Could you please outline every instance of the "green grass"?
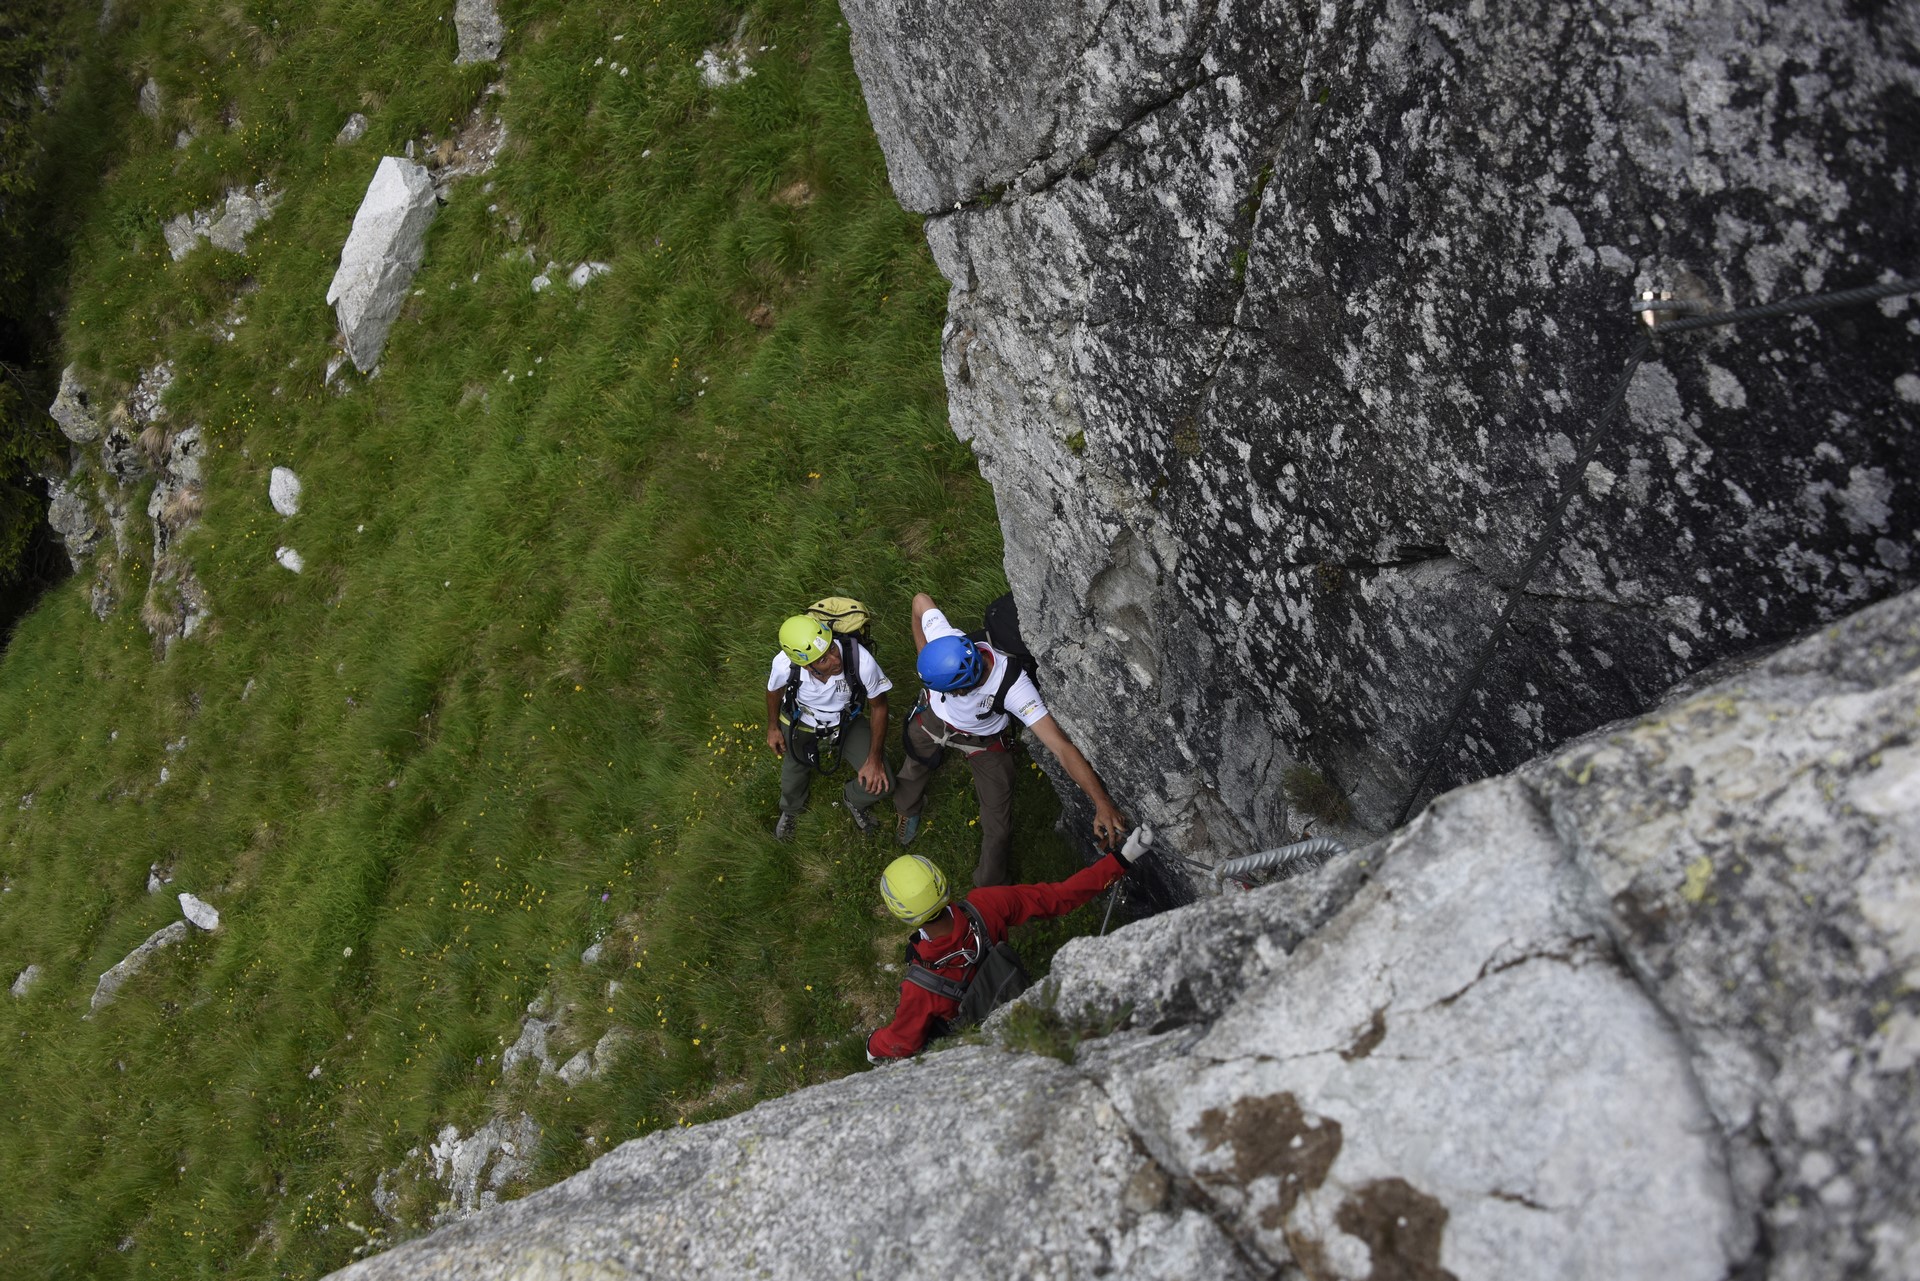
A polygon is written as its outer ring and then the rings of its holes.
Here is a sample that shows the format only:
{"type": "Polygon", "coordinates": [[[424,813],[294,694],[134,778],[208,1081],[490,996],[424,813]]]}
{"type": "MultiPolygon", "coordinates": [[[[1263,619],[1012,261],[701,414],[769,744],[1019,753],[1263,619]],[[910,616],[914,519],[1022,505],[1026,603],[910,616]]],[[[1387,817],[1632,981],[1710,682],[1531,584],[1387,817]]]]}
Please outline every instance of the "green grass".
{"type": "MultiPolygon", "coordinates": [[[[89,57],[49,136],[114,129],[88,148],[65,321],[69,355],[110,391],[164,356],[176,364],[170,423],[201,423],[208,451],[205,517],[177,546],[211,596],[213,622],[160,658],[139,619],[151,548],[115,566],[123,602],[104,624],[89,613],[87,575],[49,596],[0,658],[0,978],[37,962],[47,975],[27,998],[2,1002],[0,1276],[312,1276],[347,1263],[378,1217],[369,1191],[439,1130],[527,1107],[546,1129],[527,1188],[565,1176],[624,1138],[716,1116],[862,1066],[861,1034],[890,1013],[901,931],[881,915],[873,884],[894,848],[858,839],[824,783],[792,846],[771,841],[778,771],[763,743],[764,680],[781,618],[830,591],[869,601],[902,712],[912,684],[906,601],[924,589],[966,620],[1004,587],[992,497],[946,424],[937,348],[946,297],[915,220],[892,200],[834,7],[770,0],[748,11],[755,76],[725,92],[702,87],[693,60],[732,33],[740,12],[722,5],[511,5],[505,67],[458,68],[443,0],[192,3],[148,3],[89,57]],[[379,371],[338,396],[321,384],[335,322],[322,296],[376,157],[462,122],[497,77],[511,141],[494,173],[454,188],[379,371]],[[606,1075],[572,1089],[497,1072],[527,1003],[549,991],[561,1010],[557,1062],[619,1025],[637,1036],[606,1075]],[[205,248],[172,263],[158,221],[265,177],[286,195],[243,259],[205,248]],[[110,1006],[83,1020],[98,974],[177,914],[178,889],[218,905],[223,927],[165,953],[110,1006]],[[593,258],[614,268],[582,290],[530,291],[537,265],[593,258]],[[283,463],[306,484],[303,513],[284,521],[267,505],[267,472],[283,463]],[[130,110],[147,74],[169,104],[160,123],[130,110]],[[351,110],[372,121],[359,145],[331,145],[351,110]],[[306,558],[297,578],[272,560],[281,544],[306,558]],[[166,894],[145,892],[153,863],[173,871],[166,894]],[[225,342],[211,323],[237,310],[247,318],[225,342]],[[604,935],[608,955],[586,970],[579,953],[604,935]]],[[[964,885],[977,848],[964,769],[935,783],[922,851],[964,885]]],[[[1037,771],[1022,771],[1017,869],[1028,880],[1066,876],[1076,859],[1050,827],[1058,808],[1037,771]]],[[[1037,969],[1067,936],[1096,928],[1103,901],[1019,940],[1037,969]]],[[[433,1208],[427,1190],[409,1188],[407,1233],[433,1208]]]]}
{"type": "Polygon", "coordinates": [[[1310,818],[1335,826],[1343,826],[1352,823],[1353,815],[1350,797],[1335,783],[1313,766],[1305,763],[1296,763],[1283,770],[1282,781],[1285,795],[1291,807],[1310,818]]]}

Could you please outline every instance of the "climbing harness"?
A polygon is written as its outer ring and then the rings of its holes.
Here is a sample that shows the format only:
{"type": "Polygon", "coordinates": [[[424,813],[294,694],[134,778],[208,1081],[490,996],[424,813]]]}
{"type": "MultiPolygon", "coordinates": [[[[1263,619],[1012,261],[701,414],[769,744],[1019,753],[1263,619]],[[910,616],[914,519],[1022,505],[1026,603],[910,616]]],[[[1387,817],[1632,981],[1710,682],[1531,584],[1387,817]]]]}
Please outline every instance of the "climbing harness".
{"type": "Polygon", "coordinates": [[[802,763],[822,774],[833,772],[841,763],[841,742],[847,728],[865,712],[869,696],[859,672],[861,649],[872,652],[870,611],[859,601],[848,597],[826,597],[809,606],[802,618],[810,617],[824,627],[840,645],[843,676],[850,696],[836,726],[820,727],[806,725],[800,714],[799,693],[805,670],[799,663],[793,663],[780,706],[779,721],[787,733],[788,748],[802,763]]]}
{"type": "Polygon", "coordinates": [[[959,1008],[948,1022],[949,1031],[972,1025],[1025,990],[1031,981],[1016,950],[1006,940],[989,946],[985,920],[971,902],[962,900],[958,905],[970,923],[961,947],[926,965],[915,960],[912,941],[908,941],[906,979],[929,992],[955,1002],[959,1008]],[[948,979],[935,971],[960,962],[969,968],[963,980],[948,979]]]}
{"type": "Polygon", "coordinates": [[[991,736],[976,735],[961,731],[948,724],[932,712],[927,694],[924,690],[912,710],[902,723],[902,747],[907,756],[924,766],[937,769],[943,761],[945,750],[950,747],[970,757],[981,752],[1005,752],[1009,750],[1007,740],[1010,730],[991,736]],[[916,722],[937,748],[931,757],[922,755],[913,745],[910,729],[916,722]]]}
{"type": "Polygon", "coordinates": [[[1541,534],[1516,576],[1474,662],[1457,688],[1431,737],[1428,755],[1395,820],[1396,827],[1407,823],[1473,694],[1478,690],[1526,590],[1548,554],[1557,546],[1567,512],[1579,488],[1574,482],[1585,474],[1624,404],[1630,384],[1656,340],[1664,336],[1756,320],[1815,313],[1920,292],[1920,278],[1908,277],[1826,294],[1802,296],[1753,307],[1718,312],[1710,302],[1656,296],[1650,291],[1628,302],[1628,308],[1640,318],[1643,328],[1628,350],[1625,366],[1571,464],[1562,474],[1557,495],[1541,534]]]}

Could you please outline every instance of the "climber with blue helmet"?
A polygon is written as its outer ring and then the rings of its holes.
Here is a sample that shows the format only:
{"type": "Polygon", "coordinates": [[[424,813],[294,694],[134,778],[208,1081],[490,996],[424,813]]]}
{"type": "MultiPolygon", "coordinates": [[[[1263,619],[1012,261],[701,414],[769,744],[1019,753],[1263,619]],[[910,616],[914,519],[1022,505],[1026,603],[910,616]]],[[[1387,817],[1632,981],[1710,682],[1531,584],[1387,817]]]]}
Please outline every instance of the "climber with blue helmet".
{"type": "MultiPolygon", "coordinates": [[[[780,651],[776,656],[767,683],[767,745],[782,760],[780,814],[773,833],[779,841],[791,841],[808,798],[813,773],[835,771],[843,759],[855,764],[855,774],[845,783],[841,797],[860,833],[878,832],[880,823],[868,811],[894,784],[883,755],[887,723],[887,692],[893,686],[858,631],[836,631],[812,611],[787,618],[779,631],[780,651]]],[[[815,606],[840,603],[865,609],[847,598],[829,598],[815,606]]]]}
{"type": "Polygon", "coordinates": [[[894,794],[898,844],[905,847],[917,837],[926,788],[949,747],[960,751],[968,762],[980,808],[981,854],[972,879],[976,886],[1006,885],[1009,880],[1015,764],[1004,737],[1016,717],[1054,756],[1095,807],[1093,828],[1099,847],[1110,850],[1126,832],[1128,826],[1091,765],[1050,714],[1025,666],[987,641],[975,641],[953,626],[928,594],[916,594],[911,607],[913,636],[918,650],[917,669],[925,691],[902,731],[907,753],[894,794]]]}

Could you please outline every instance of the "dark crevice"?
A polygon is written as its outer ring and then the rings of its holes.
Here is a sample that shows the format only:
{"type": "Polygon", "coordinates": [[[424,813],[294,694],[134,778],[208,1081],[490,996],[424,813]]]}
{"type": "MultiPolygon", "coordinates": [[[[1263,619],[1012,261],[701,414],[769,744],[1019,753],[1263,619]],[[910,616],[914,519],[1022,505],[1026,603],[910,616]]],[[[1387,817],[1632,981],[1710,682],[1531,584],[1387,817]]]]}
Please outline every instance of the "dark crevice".
{"type": "MultiPolygon", "coordinates": [[[[1747,1204],[1734,1170],[1734,1146],[1744,1141],[1765,1153],[1774,1171],[1773,1188],[1779,1185],[1779,1166],[1764,1132],[1756,1122],[1732,1133],[1720,1128],[1705,1085],[1700,1079],[1698,1064],[1712,1059],[1712,1053],[1701,1045],[1689,1024],[1670,1009],[1662,994],[1658,976],[1647,973],[1635,959],[1626,922],[1619,912],[1624,895],[1614,900],[1613,910],[1598,914],[1608,945],[1605,956],[1637,990],[1685,1056],[1686,1070],[1702,1112],[1719,1132],[1719,1158],[1735,1212],[1749,1215],[1756,1231],[1752,1253],[1729,1272],[1727,1281],[1761,1281],[1775,1252],[1765,1211],[1772,1200],[1772,1191],[1761,1194],[1753,1204],[1747,1204]]],[[[1515,776],[1530,807],[1554,833],[1562,850],[1590,883],[1594,878],[1588,867],[1573,855],[1575,833],[1561,827],[1550,791],[1520,775],[1515,776]]],[[[1748,1048],[1755,1053],[1768,1077],[1780,1070],[1780,1063],[1765,1044],[1748,1041],[1748,1048]]]]}
{"type": "Polygon", "coordinates": [[[1551,1208],[1523,1195],[1496,1188],[1490,1191],[1488,1195],[1494,1199],[1520,1205],[1536,1211],[1551,1212],[1551,1208]]]}
{"type": "Polygon", "coordinates": [[[1438,1007],[1449,1007],[1463,997],[1483,980],[1535,961],[1550,961],[1573,967],[1580,959],[1593,960],[1608,959],[1598,945],[1599,939],[1593,935],[1581,935],[1569,940],[1567,946],[1558,950],[1530,952],[1499,962],[1490,957],[1484,962],[1475,977],[1460,988],[1432,1003],[1438,1007]]]}

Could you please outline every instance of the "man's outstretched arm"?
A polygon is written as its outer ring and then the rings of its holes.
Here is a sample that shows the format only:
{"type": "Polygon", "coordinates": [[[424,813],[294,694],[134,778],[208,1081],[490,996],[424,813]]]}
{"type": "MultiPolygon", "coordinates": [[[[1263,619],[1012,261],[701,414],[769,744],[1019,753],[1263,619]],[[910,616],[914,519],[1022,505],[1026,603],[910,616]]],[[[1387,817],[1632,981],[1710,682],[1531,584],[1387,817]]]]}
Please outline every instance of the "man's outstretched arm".
{"type": "Polygon", "coordinates": [[[1053,754],[1095,806],[1093,826],[1099,848],[1111,850],[1127,832],[1127,822],[1108,794],[1093,767],[1066,735],[1050,712],[1028,727],[1053,754]]]}

